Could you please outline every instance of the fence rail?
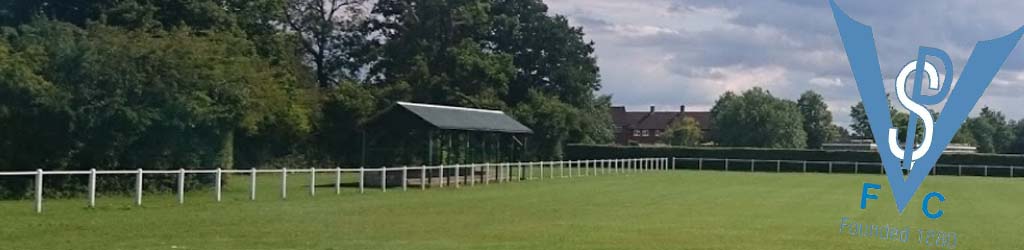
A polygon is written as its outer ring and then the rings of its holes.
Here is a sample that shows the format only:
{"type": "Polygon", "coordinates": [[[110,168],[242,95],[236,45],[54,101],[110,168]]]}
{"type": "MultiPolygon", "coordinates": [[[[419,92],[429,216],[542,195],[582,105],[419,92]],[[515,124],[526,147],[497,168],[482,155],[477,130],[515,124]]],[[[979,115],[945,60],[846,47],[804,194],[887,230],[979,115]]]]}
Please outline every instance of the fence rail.
{"type": "Polygon", "coordinates": [[[334,186],[337,194],[341,192],[342,174],[359,174],[359,192],[364,193],[372,174],[378,174],[381,191],[388,191],[389,183],[398,184],[388,181],[396,176],[402,190],[408,190],[411,180],[417,180],[420,189],[425,189],[429,182],[437,177],[439,187],[451,186],[458,187],[464,184],[474,185],[478,183],[488,184],[492,181],[500,183],[505,182],[579,177],[586,176],[645,172],[659,170],[669,170],[671,166],[670,158],[634,158],[628,159],[577,160],[563,161],[484,163],[429,166],[405,166],[397,167],[363,168],[253,169],[244,170],[236,169],[190,170],[183,169],[173,170],[121,170],[45,171],[41,169],[34,171],[0,172],[0,176],[34,176],[35,211],[41,214],[43,210],[43,181],[46,175],[88,175],[88,207],[96,207],[96,176],[101,175],[135,175],[134,201],[136,206],[141,206],[143,199],[143,182],[146,175],[158,175],[177,174],[177,196],[179,205],[185,203],[185,176],[202,174],[215,176],[214,189],[216,202],[222,201],[223,174],[246,174],[250,176],[251,184],[249,188],[250,200],[256,200],[256,175],[261,174],[279,174],[281,178],[281,199],[287,199],[288,190],[287,186],[288,174],[303,173],[310,173],[309,195],[316,196],[316,175],[320,173],[335,174],[334,186]],[[433,173],[429,170],[438,170],[433,173]]]}
{"type": "MultiPolygon", "coordinates": [[[[880,162],[830,161],[786,160],[752,159],[718,158],[687,158],[671,157],[671,169],[691,169],[700,171],[707,170],[764,172],[841,173],[852,173],[856,174],[867,173],[885,174],[885,170],[880,162]],[[677,163],[681,163],[677,168],[677,163]]],[[[1024,176],[1024,166],[988,165],[960,164],[936,164],[929,174],[934,175],[965,176],[1006,177],[1012,178],[1024,176]]]]}

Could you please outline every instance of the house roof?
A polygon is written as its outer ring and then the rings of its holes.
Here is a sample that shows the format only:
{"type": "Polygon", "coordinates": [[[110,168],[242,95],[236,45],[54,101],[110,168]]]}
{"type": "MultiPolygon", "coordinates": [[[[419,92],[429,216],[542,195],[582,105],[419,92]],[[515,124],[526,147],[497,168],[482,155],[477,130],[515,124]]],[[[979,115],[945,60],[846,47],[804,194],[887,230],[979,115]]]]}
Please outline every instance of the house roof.
{"type": "Polygon", "coordinates": [[[635,123],[634,128],[641,129],[664,129],[666,128],[679,118],[680,112],[650,112],[652,113],[647,113],[645,117],[636,124],[635,123]]]}
{"type": "Polygon", "coordinates": [[[705,111],[691,112],[669,111],[636,111],[632,112],[626,111],[624,107],[612,107],[611,111],[613,120],[617,127],[632,129],[652,129],[656,130],[668,128],[673,123],[685,117],[690,117],[697,121],[702,130],[712,130],[712,120],[710,112],[705,111]]]}
{"type": "Polygon", "coordinates": [[[414,120],[418,120],[423,122],[422,126],[427,126],[443,130],[485,131],[490,132],[521,134],[533,134],[532,130],[501,111],[439,105],[403,102],[397,102],[393,108],[387,111],[383,115],[379,116],[377,120],[382,119],[379,117],[388,117],[387,113],[406,113],[416,117],[414,120]]]}
{"type": "Polygon", "coordinates": [[[693,118],[698,124],[702,130],[711,130],[713,123],[713,118],[710,111],[701,111],[699,112],[684,112],[685,116],[693,118]]]}

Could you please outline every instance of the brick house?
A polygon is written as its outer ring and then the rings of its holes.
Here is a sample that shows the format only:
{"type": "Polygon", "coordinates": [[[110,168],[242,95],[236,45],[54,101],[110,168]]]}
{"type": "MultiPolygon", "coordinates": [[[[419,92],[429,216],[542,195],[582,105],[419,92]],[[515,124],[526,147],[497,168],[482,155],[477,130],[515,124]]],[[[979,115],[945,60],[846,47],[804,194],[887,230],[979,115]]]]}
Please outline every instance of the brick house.
{"type": "Polygon", "coordinates": [[[626,111],[625,106],[612,106],[611,113],[615,126],[615,144],[626,145],[633,143],[642,144],[656,144],[660,143],[662,133],[673,123],[686,117],[690,117],[697,121],[702,130],[704,139],[707,140],[711,134],[712,120],[710,112],[704,111],[686,111],[684,106],[680,106],[679,111],[657,111],[655,107],[651,106],[649,111],[626,111]]]}

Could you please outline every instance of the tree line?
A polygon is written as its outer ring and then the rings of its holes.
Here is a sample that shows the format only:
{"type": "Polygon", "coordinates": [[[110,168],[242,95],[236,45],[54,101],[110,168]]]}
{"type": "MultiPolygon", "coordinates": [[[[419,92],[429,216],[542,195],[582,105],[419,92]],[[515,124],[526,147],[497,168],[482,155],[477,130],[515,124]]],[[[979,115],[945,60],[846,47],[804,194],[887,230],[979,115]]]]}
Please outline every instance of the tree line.
{"type": "MultiPolygon", "coordinates": [[[[796,102],[773,96],[769,91],[759,87],[755,87],[740,93],[729,91],[720,96],[715,103],[711,111],[714,126],[712,135],[704,135],[700,133],[700,126],[692,119],[685,119],[672,125],[667,131],[664,140],[667,144],[696,146],[703,142],[710,142],[715,145],[737,147],[784,148],[797,148],[820,149],[824,143],[842,141],[853,139],[873,139],[873,134],[862,102],[850,107],[850,115],[852,122],[847,128],[834,124],[832,115],[822,96],[812,91],[804,92],[796,102]]],[[[980,153],[1008,153],[1019,154],[1024,153],[1024,119],[1018,120],[1007,119],[1003,113],[989,107],[983,107],[977,116],[968,117],[951,142],[975,146],[980,153]]],[[[899,131],[898,140],[905,140],[908,132],[907,126],[910,115],[906,112],[898,109],[890,102],[890,118],[899,131]]],[[[918,144],[922,139],[924,128],[921,123],[914,130],[918,144]]],[[[942,113],[931,111],[932,117],[937,119],[942,113]]]]}
{"type": "MultiPolygon", "coordinates": [[[[12,0],[0,4],[0,108],[0,171],[45,169],[50,170],[111,169],[243,168],[298,164],[354,166],[359,160],[362,124],[396,101],[405,101],[504,110],[534,130],[528,155],[534,158],[558,158],[565,143],[603,143],[611,141],[610,97],[595,94],[601,87],[593,43],[585,40],[582,28],[570,25],[564,16],[551,14],[541,0],[100,0],[96,1],[12,0]]],[[[0,180],[0,196],[25,195],[30,180],[10,178],[0,180]]],[[[47,178],[47,184],[71,191],[82,185],[80,178],[47,178]]],[[[116,180],[99,184],[101,189],[126,184],[116,180]]]]}

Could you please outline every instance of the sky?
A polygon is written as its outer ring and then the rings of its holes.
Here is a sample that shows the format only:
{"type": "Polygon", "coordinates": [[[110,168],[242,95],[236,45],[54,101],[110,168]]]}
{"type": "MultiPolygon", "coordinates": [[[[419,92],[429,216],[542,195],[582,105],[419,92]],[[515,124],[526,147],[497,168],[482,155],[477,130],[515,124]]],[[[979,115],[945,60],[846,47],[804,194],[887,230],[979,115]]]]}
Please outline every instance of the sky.
{"type": "MultiPolygon", "coordinates": [[[[837,124],[850,124],[849,109],[861,100],[827,0],[545,0],[552,13],[566,16],[574,26],[582,26],[587,39],[594,41],[602,78],[602,94],[612,95],[614,104],[627,106],[629,110],[645,110],[652,105],[661,110],[678,110],[680,105],[686,105],[688,110],[709,110],[717,98],[726,91],[741,91],[759,85],[779,97],[796,100],[803,91],[812,90],[824,96],[837,124]]],[[[854,19],[873,27],[885,84],[894,86],[895,78],[904,64],[916,59],[919,46],[940,48],[951,56],[955,79],[977,42],[1002,37],[1024,25],[1024,1],[1012,0],[977,1],[969,0],[925,1],[837,0],[838,5],[854,19]]],[[[1017,98],[1024,95],[1024,48],[1018,45],[975,108],[975,112],[984,106],[991,106],[1013,119],[1024,119],[1024,110],[1017,98]]],[[[940,62],[935,60],[940,75],[946,74],[940,62]]]]}

